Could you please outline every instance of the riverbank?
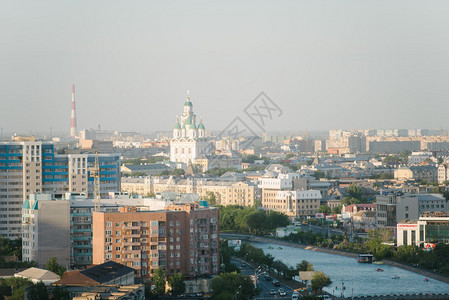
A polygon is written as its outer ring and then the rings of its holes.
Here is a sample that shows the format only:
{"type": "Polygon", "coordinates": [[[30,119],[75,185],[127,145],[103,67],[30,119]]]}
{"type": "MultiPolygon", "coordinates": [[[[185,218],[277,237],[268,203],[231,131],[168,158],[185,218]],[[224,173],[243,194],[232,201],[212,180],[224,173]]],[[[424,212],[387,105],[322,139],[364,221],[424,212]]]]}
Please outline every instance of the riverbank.
{"type": "MultiPolygon", "coordinates": [[[[332,249],[319,247],[316,246],[304,245],[272,238],[256,236],[252,236],[249,240],[255,242],[274,244],[282,246],[286,246],[308,250],[349,257],[353,258],[357,258],[359,254],[332,249]]],[[[382,261],[388,265],[400,268],[430,278],[449,284],[449,277],[444,275],[432,272],[424,269],[401,263],[392,260],[386,259],[382,261]]]]}

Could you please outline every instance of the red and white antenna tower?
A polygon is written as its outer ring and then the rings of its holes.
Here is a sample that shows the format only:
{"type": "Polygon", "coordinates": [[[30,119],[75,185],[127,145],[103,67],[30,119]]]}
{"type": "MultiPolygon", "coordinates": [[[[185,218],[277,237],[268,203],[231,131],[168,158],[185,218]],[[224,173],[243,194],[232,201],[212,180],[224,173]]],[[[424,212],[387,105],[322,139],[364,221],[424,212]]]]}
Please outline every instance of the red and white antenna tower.
{"type": "Polygon", "coordinates": [[[73,83],[72,86],[72,100],[71,117],[71,121],[70,136],[73,138],[75,138],[77,134],[76,133],[76,119],[75,100],[75,87],[73,83]]]}

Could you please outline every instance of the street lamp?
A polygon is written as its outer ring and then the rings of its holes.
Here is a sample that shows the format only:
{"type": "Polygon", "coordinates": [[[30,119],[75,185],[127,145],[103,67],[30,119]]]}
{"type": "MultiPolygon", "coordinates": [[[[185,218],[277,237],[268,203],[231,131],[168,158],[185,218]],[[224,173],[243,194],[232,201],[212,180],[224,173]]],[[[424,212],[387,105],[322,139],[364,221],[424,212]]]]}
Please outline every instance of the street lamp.
{"type": "Polygon", "coordinates": [[[241,287],[242,286],[239,286],[234,296],[234,300],[236,300],[237,294],[238,294],[241,287]]]}
{"type": "Polygon", "coordinates": [[[255,274],[254,272],[256,286],[257,286],[258,280],[258,276],[265,274],[267,274],[267,272],[261,269],[261,266],[257,266],[259,267],[255,269],[255,274]]]}

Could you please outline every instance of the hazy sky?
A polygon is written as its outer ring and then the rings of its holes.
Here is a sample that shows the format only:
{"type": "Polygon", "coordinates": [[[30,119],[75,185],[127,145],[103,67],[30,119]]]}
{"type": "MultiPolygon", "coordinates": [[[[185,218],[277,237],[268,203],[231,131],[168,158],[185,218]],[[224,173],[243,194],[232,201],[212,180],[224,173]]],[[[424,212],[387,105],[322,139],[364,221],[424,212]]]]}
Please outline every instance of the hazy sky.
{"type": "Polygon", "coordinates": [[[449,94],[449,1],[377,0],[311,1],[210,1],[14,1],[1,1],[0,8],[0,127],[7,131],[57,131],[70,130],[71,83],[76,84],[78,128],[96,128],[144,131],[172,130],[177,115],[181,114],[186,93],[189,88],[195,111],[202,118],[207,129],[221,130],[235,117],[244,115],[243,110],[262,90],[285,112],[270,123],[268,130],[317,130],[335,128],[448,128],[449,94]]]}

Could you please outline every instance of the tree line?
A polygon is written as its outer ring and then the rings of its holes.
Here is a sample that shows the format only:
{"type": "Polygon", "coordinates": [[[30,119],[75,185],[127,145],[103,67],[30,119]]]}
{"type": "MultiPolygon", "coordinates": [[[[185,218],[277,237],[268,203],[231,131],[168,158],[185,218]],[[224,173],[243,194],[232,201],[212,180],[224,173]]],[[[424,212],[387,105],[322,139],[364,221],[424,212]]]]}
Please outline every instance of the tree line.
{"type": "Polygon", "coordinates": [[[219,206],[220,218],[220,231],[228,231],[253,234],[263,234],[272,231],[278,227],[283,227],[289,224],[288,218],[285,214],[274,211],[268,211],[260,210],[254,207],[244,207],[233,205],[226,206],[219,206]]]}

